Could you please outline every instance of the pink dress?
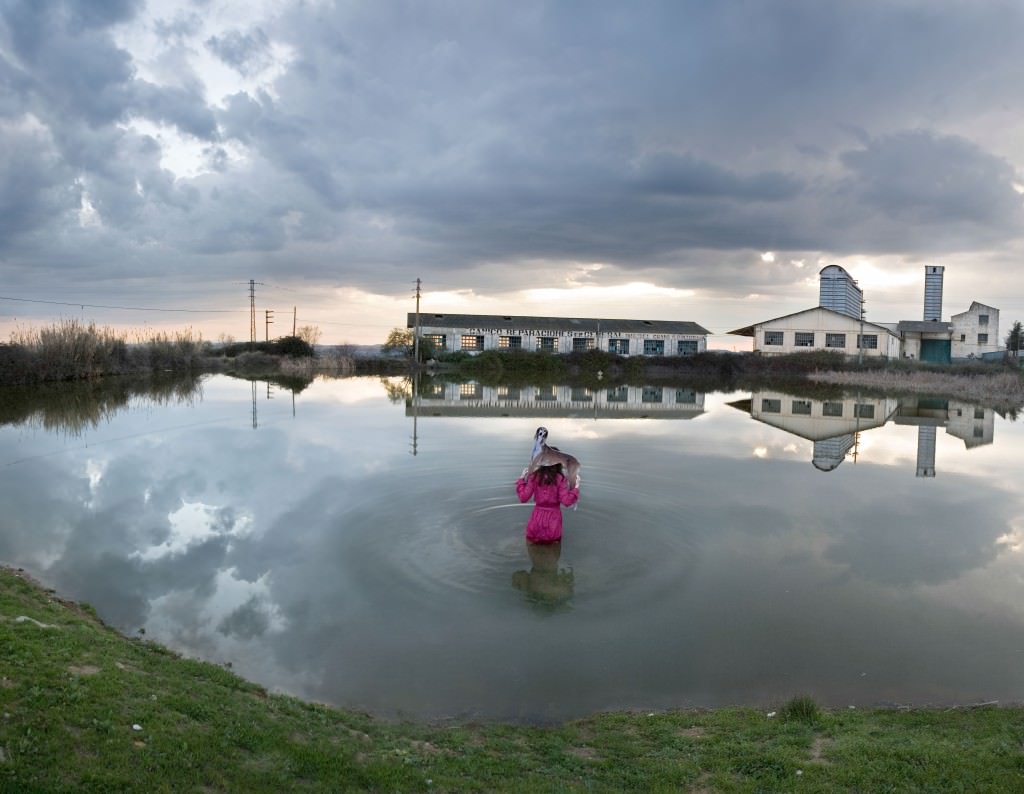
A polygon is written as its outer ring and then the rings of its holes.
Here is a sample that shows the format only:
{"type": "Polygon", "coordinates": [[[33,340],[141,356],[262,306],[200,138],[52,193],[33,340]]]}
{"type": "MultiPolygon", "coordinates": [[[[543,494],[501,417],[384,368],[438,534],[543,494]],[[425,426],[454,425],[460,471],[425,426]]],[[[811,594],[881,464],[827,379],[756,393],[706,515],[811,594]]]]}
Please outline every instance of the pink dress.
{"type": "Polygon", "coordinates": [[[533,496],[536,502],[526,527],[526,540],[536,543],[551,543],[562,539],[562,523],[561,505],[568,507],[576,503],[579,497],[579,488],[569,488],[567,478],[559,473],[555,484],[547,485],[539,484],[536,473],[525,480],[520,479],[516,481],[516,490],[520,502],[526,502],[533,496]]]}

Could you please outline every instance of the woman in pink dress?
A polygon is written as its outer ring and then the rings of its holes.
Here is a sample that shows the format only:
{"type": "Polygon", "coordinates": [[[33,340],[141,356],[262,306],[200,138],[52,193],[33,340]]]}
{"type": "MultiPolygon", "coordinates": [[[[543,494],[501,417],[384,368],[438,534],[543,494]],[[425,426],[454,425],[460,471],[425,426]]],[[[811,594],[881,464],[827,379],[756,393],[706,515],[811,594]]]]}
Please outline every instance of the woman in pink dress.
{"type": "Polygon", "coordinates": [[[526,540],[532,543],[552,543],[562,540],[562,521],[561,506],[569,507],[575,504],[579,498],[579,481],[571,488],[559,464],[538,467],[531,475],[528,469],[524,470],[522,477],[516,481],[516,491],[520,502],[527,502],[533,496],[535,504],[526,527],[526,540]]]}

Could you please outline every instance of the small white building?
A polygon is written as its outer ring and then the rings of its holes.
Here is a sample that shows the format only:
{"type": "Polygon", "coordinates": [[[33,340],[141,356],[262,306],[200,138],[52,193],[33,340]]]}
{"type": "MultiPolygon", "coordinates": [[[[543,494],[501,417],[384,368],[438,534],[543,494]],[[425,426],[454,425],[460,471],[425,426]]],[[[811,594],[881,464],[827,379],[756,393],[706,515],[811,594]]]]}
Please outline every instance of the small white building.
{"type": "Polygon", "coordinates": [[[814,350],[826,350],[868,357],[898,357],[900,353],[900,337],[891,327],[868,322],[852,316],[819,306],[731,331],[730,334],[753,337],[753,352],[769,355],[789,354],[814,350]]]}
{"type": "MultiPolygon", "coordinates": [[[[476,354],[488,350],[512,351],[517,350],[556,353],[582,352],[597,349],[624,356],[685,356],[706,352],[708,330],[693,322],[615,319],[419,313],[420,338],[431,341],[438,352],[462,351],[476,354]]],[[[415,329],[417,314],[408,313],[407,328],[415,329]]]]}
{"type": "Polygon", "coordinates": [[[969,309],[961,314],[952,315],[951,320],[952,329],[951,348],[951,358],[956,359],[979,358],[988,353],[994,353],[1000,350],[999,321],[999,309],[974,301],[969,309]]]}

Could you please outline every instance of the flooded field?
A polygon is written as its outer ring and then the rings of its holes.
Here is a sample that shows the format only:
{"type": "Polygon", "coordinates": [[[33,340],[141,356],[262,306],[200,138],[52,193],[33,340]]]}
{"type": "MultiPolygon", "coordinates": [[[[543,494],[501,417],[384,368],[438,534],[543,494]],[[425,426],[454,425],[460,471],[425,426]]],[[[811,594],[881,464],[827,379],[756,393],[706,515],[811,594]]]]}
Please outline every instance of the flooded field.
{"type": "Polygon", "coordinates": [[[108,623],[195,656],[230,665],[241,675],[298,696],[389,716],[540,720],[568,718],[608,709],[769,704],[802,692],[833,706],[903,703],[957,704],[1024,700],[1024,510],[1019,473],[1022,425],[969,403],[927,399],[809,398],[767,391],[732,393],[638,385],[600,390],[425,382],[414,396],[403,381],[357,378],[274,384],[215,376],[150,392],[87,385],[4,394],[0,406],[0,561],[23,567],[64,595],[91,603],[108,623]],[[529,458],[536,426],[583,463],[582,499],[566,512],[562,548],[528,548],[522,533],[531,506],[519,504],[512,485],[529,458]]]}

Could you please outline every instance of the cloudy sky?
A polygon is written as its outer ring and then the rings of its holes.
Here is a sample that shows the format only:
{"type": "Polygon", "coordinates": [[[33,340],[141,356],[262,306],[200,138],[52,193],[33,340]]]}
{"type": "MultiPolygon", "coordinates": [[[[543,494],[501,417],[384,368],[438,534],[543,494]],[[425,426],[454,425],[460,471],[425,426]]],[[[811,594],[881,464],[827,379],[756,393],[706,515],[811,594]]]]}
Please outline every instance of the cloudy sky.
{"type": "Polygon", "coordinates": [[[259,338],[268,308],[275,312],[271,334],[289,332],[292,321],[320,326],[324,342],[377,343],[413,309],[415,280],[422,279],[423,310],[693,320],[712,330],[711,346],[744,349],[750,340],[724,335],[730,329],[817,304],[817,270],[831,262],[845,266],[866,290],[868,319],[882,322],[920,318],[925,264],[946,265],[946,316],[978,300],[1002,309],[1002,325],[1024,317],[1024,290],[1014,278],[1024,253],[1024,6],[1014,0],[971,3],[901,0],[822,3],[806,0],[763,2],[521,0],[515,3],[462,0],[363,2],[312,0],[0,0],[0,334],[70,316],[126,328],[191,326],[208,338],[249,336],[249,279],[255,280],[259,338]]]}

